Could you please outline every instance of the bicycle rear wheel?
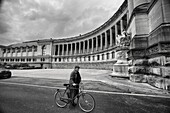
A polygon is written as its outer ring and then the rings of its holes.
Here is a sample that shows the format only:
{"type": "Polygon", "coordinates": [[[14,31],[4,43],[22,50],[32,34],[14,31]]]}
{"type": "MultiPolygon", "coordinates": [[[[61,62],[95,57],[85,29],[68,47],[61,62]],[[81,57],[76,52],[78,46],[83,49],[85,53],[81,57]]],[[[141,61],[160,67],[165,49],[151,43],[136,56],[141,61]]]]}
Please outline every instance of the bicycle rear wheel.
{"type": "Polygon", "coordinates": [[[95,101],[92,95],[88,93],[82,93],[79,98],[79,102],[78,100],[79,104],[79,106],[81,109],[82,110],[85,112],[91,112],[95,107],[95,101]]]}
{"type": "Polygon", "coordinates": [[[68,98],[66,92],[64,91],[58,90],[54,95],[54,99],[55,103],[57,106],[62,108],[66,106],[67,104],[66,100],[65,102],[63,98],[68,98]]]}

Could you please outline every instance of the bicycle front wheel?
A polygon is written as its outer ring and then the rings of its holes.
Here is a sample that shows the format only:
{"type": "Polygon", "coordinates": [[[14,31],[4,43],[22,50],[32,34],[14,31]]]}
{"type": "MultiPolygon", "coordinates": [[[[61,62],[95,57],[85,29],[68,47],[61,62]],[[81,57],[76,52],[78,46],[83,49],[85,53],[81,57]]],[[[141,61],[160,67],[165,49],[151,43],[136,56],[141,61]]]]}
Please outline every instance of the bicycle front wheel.
{"type": "Polygon", "coordinates": [[[67,105],[67,101],[66,103],[62,98],[67,98],[67,96],[66,92],[58,90],[54,95],[54,99],[55,103],[57,106],[62,108],[66,106],[67,105]]]}
{"type": "Polygon", "coordinates": [[[79,98],[79,102],[78,100],[79,104],[79,106],[81,109],[82,110],[85,112],[91,112],[95,107],[95,101],[92,95],[88,93],[82,93],[79,98]]]}

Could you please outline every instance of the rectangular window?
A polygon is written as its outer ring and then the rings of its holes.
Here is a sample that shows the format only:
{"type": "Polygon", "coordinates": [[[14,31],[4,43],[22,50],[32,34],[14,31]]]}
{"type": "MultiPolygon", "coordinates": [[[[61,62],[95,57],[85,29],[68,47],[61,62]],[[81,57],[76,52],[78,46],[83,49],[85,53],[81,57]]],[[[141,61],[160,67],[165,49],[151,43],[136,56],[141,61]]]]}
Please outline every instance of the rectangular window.
{"type": "Polygon", "coordinates": [[[107,59],[111,58],[110,57],[109,55],[111,54],[107,53],[107,59]]]}
{"type": "Polygon", "coordinates": [[[88,55],[88,61],[92,60],[91,59],[90,55],[89,57],[88,55]]]}
{"type": "Polygon", "coordinates": [[[55,58],[55,62],[57,62],[57,58],[55,58]]]}
{"type": "Polygon", "coordinates": [[[104,54],[102,54],[102,60],[104,60],[104,54]]]}
{"type": "Polygon", "coordinates": [[[100,55],[97,55],[97,60],[100,60],[100,55]]]}
{"type": "Polygon", "coordinates": [[[115,52],[112,52],[112,59],[116,58],[115,57],[115,52]]]}
{"type": "Polygon", "coordinates": [[[84,57],[84,61],[86,61],[86,57],[84,57]]]}

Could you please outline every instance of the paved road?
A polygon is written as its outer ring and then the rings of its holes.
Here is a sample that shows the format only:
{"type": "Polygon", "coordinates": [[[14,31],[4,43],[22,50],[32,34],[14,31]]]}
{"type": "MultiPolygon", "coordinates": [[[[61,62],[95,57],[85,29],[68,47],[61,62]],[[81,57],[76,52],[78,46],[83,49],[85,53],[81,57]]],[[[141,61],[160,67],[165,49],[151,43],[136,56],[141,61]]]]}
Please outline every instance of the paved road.
{"type": "MultiPolygon", "coordinates": [[[[57,89],[45,87],[38,87],[22,85],[12,84],[7,84],[0,82],[0,113],[83,113],[79,108],[78,106],[74,108],[66,107],[68,108],[58,108],[58,107],[54,105],[53,99],[53,95],[57,89]]],[[[95,93],[91,93],[94,97],[96,101],[96,107],[93,113],[169,113],[170,111],[170,105],[169,107],[170,99],[168,98],[163,98],[147,97],[133,96],[123,95],[111,94],[95,93]]]]}
{"type": "MultiPolygon", "coordinates": [[[[150,94],[168,94],[168,92],[157,88],[153,87],[146,83],[136,83],[129,81],[131,80],[125,79],[118,79],[112,78],[109,76],[108,76],[111,72],[112,71],[105,70],[87,69],[80,69],[80,73],[82,77],[82,80],[96,81],[100,81],[101,82],[109,85],[113,87],[117,87],[118,90],[121,90],[127,92],[139,93],[150,94]]],[[[71,73],[73,69],[37,69],[33,70],[11,70],[12,72],[12,76],[14,80],[16,76],[17,77],[24,77],[28,78],[28,77],[32,78],[45,79],[56,79],[65,80],[69,80],[70,73],[71,73]]],[[[104,89],[108,90],[107,89],[106,86],[104,89]]],[[[93,84],[95,87],[97,86],[93,84]]],[[[36,81],[37,83],[37,80],[36,81]]]]}

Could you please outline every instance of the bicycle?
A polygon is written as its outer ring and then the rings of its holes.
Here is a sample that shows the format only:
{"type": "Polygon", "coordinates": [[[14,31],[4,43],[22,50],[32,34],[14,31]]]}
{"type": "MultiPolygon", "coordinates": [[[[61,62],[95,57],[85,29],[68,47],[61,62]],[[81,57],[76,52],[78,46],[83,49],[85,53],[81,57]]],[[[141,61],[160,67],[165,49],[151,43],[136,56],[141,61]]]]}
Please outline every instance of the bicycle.
{"type": "Polygon", "coordinates": [[[90,94],[86,92],[83,91],[83,87],[84,86],[80,85],[79,92],[74,98],[68,98],[68,94],[67,93],[70,88],[71,90],[70,85],[71,84],[62,84],[67,88],[64,90],[57,89],[57,90],[54,95],[54,100],[56,105],[59,107],[63,108],[67,106],[67,104],[71,103],[72,102],[76,100],[74,99],[77,99],[77,103],[82,111],[87,112],[87,113],[93,111],[93,110],[95,107],[95,101],[94,97],[90,94]]]}

